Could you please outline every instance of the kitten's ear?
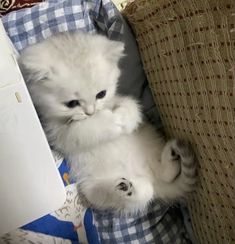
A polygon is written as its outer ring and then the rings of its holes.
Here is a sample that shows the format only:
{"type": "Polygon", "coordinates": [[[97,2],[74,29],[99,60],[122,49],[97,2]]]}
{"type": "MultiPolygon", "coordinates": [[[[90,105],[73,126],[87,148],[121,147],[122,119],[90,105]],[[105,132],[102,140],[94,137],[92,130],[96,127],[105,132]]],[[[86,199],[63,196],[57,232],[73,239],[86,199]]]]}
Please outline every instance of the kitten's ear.
{"type": "Polygon", "coordinates": [[[26,82],[37,82],[43,80],[44,80],[49,77],[52,71],[50,67],[49,59],[47,58],[45,52],[42,52],[40,47],[36,46],[31,46],[24,50],[21,54],[18,60],[19,66],[26,82]]]}
{"type": "Polygon", "coordinates": [[[113,41],[109,41],[108,50],[106,50],[106,55],[107,55],[109,60],[114,62],[118,62],[123,56],[124,58],[124,52],[125,46],[123,42],[113,41]]]}

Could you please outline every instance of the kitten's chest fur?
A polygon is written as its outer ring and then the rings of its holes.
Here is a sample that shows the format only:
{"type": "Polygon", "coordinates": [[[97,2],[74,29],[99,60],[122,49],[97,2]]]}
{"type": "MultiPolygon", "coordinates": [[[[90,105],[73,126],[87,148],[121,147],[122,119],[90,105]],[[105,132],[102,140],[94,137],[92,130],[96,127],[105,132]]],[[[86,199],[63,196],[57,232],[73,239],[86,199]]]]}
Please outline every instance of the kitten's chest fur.
{"type": "Polygon", "coordinates": [[[81,150],[74,158],[74,167],[78,166],[83,173],[82,177],[90,175],[96,176],[102,174],[106,177],[110,175],[118,177],[119,176],[125,176],[125,174],[132,175],[137,175],[148,174],[150,178],[154,177],[154,173],[153,170],[160,161],[161,153],[161,149],[163,146],[161,139],[157,137],[155,133],[153,133],[153,128],[149,125],[145,124],[144,126],[135,131],[131,134],[121,136],[111,141],[107,142],[91,147],[86,150],[81,150]]]}

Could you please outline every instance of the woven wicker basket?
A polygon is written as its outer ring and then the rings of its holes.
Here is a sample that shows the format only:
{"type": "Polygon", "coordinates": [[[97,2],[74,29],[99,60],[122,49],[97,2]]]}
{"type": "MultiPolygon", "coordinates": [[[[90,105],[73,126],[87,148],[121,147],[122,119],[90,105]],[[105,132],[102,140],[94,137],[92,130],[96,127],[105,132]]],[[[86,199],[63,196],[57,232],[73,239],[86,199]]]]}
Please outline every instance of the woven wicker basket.
{"type": "Polygon", "coordinates": [[[235,243],[235,127],[234,123],[235,101],[234,91],[235,83],[235,0],[137,0],[127,6],[123,12],[134,30],[142,58],[143,64],[165,128],[169,136],[184,138],[191,141],[196,151],[199,162],[199,180],[197,192],[189,198],[190,212],[195,233],[200,243],[222,244],[235,243]]]}

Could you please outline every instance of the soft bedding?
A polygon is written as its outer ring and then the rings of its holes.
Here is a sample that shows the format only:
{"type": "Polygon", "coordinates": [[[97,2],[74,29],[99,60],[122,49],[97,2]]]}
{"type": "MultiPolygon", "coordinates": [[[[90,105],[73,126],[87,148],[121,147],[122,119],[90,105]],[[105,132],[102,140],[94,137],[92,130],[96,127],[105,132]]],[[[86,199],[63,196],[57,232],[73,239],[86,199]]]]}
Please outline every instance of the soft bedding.
{"type": "MultiPolygon", "coordinates": [[[[67,195],[67,199],[64,205],[58,210],[17,230],[11,232],[0,238],[0,243],[102,243],[189,243],[181,214],[178,208],[167,205],[157,201],[153,203],[146,212],[139,215],[128,217],[121,217],[109,212],[109,213],[84,208],[81,203],[77,191],[76,184],[70,181],[69,177],[67,164],[65,160],[58,160],[57,165],[65,184],[67,195]]],[[[36,6],[7,14],[2,19],[5,28],[15,47],[19,52],[29,45],[36,43],[58,32],[79,30],[93,33],[94,32],[105,34],[111,39],[125,42],[126,50],[125,48],[126,55],[121,62],[120,66],[123,72],[120,81],[120,86],[119,91],[124,94],[130,94],[138,98],[143,105],[143,110],[146,117],[156,124],[157,128],[161,128],[160,120],[146,80],[138,52],[137,46],[129,28],[118,11],[110,0],[49,0],[51,1],[41,3],[36,6]]]]}

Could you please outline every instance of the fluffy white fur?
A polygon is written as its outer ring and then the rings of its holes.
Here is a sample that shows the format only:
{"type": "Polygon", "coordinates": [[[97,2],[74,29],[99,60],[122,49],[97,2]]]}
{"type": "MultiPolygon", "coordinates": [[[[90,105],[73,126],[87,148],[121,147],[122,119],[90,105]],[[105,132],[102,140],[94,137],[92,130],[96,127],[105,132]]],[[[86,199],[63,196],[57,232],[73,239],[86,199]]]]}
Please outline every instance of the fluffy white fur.
{"type": "Polygon", "coordinates": [[[124,47],[122,43],[111,41],[101,36],[78,33],[55,36],[28,48],[22,53],[19,62],[35,105],[38,111],[49,141],[52,147],[64,154],[71,161],[71,174],[77,179],[81,191],[90,204],[99,209],[111,208],[127,212],[142,210],[153,198],[160,198],[164,200],[172,200],[184,196],[188,192],[192,190],[195,183],[195,161],[192,151],[186,142],[175,139],[167,142],[157,134],[152,126],[143,122],[139,105],[133,98],[120,96],[116,92],[120,71],[118,67],[118,63],[123,54],[124,47]],[[79,105],[69,109],[66,104],[73,100],[79,101],[79,105]],[[97,99],[97,94],[105,90],[106,94],[103,98],[97,99]]]}

